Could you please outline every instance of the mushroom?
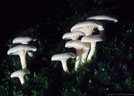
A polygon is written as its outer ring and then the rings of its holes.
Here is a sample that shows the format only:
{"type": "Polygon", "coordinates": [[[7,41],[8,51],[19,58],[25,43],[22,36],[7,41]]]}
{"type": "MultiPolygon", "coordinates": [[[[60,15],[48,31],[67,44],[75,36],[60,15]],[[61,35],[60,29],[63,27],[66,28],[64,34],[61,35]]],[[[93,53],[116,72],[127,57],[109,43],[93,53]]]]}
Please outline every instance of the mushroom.
{"type": "Polygon", "coordinates": [[[86,35],[84,33],[79,31],[74,31],[76,32],[69,32],[64,34],[62,38],[63,39],[68,39],[75,40],[79,40],[77,39],[81,36],[82,36],[86,35]]]}
{"type": "Polygon", "coordinates": [[[52,61],[61,61],[64,72],[68,72],[67,73],[69,72],[67,64],[67,60],[70,58],[75,58],[75,54],[71,52],[67,52],[65,53],[61,53],[53,55],[51,58],[52,61]]]}
{"type": "MultiPolygon", "coordinates": [[[[21,43],[19,44],[27,44],[32,41],[36,41],[37,40],[30,37],[17,37],[13,39],[12,43],[15,44],[15,43],[17,44],[21,43]]],[[[28,54],[31,58],[33,55],[33,53],[32,52],[28,52],[28,54]]]]}
{"type": "Polygon", "coordinates": [[[12,42],[13,44],[18,43],[23,44],[27,44],[31,41],[36,41],[36,39],[32,39],[31,37],[18,37],[14,38],[12,42]]]}
{"type": "Polygon", "coordinates": [[[17,46],[10,48],[7,53],[9,55],[19,55],[22,67],[22,69],[23,69],[27,68],[26,61],[26,53],[30,51],[34,51],[33,52],[37,50],[35,47],[28,45],[17,45],[17,46]]]}
{"type": "Polygon", "coordinates": [[[99,20],[106,21],[112,21],[116,23],[117,22],[119,21],[115,18],[110,16],[102,15],[95,15],[97,16],[92,16],[87,18],[87,20],[97,20],[101,21],[99,20]]]}
{"type": "Polygon", "coordinates": [[[104,30],[103,26],[100,22],[92,21],[84,21],[86,22],[81,22],[76,24],[71,28],[71,32],[80,31],[86,34],[84,35],[87,36],[92,35],[92,33],[93,33],[95,28],[96,28],[100,31],[103,31],[104,30]]]}
{"type": "Polygon", "coordinates": [[[19,70],[14,72],[11,74],[11,78],[18,77],[22,85],[23,83],[24,85],[24,75],[29,74],[30,74],[30,71],[27,69],[22,69],[24,70],[19,70]]]}
{"type": "MultiPolygon", "coordinates": [[[[94,21],[98,21],[102,23],[104,28],[105,28],[105,27],[109,21],[113,21],[115,23],[119,21],[114,17],[103,15],[95,15],[97,16],[92,16],[88,18],[87,19],[87,20],[94,21]]],[[[100,31],[100,35],[102,35],[105,40],[105,35],[104,31],[100,31]]]]}
{"type": "Polygon", "coordinates": [[[104,40],[102,39],[101,35],[92,35],[90,36],[86,36],[81,39],[81,42],[89,42],[91,44],[91,48],[87,58],[87,62],[88,60],[89,62],[94,54],[96,47],[96,43],[104,40]]]}
{"type": "MultiPolygon", "coordinates": [[[[65,47],[70,48],[75,48],[76,50],[76,57],[75,68],[76,72],[81,62],[82,56],[86,56],[81,54],[87,54],[86,51],[88,48],[89,50],[89,45],[88,45],[84,43],[79,40],[71,40],[73,41],[68,41],[65,45],[65,47]],[[86,53],[81,53],[84,52],[86,53]]],[[[86,57],[83,57],[84,60],[86,57]]]]}

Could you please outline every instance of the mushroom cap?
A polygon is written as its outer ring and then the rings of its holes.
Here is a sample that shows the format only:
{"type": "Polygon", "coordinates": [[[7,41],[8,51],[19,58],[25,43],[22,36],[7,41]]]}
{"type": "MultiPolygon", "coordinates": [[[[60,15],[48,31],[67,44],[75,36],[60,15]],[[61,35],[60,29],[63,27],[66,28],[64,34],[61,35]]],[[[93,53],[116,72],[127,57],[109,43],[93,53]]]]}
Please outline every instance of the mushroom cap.
{"type": "Polygon", "coordinates": [[[86,19],[89,20],[101,20],[112,21],[116,23],[117,22],[119,21],[114,17],[103,15],[95,15],[97,16],[92,16],[86,19]]]}
{"type": "Polygon", "coordinates": [[[16,71],[11,74],[11,78],[20,76],[20,75],[24,76],[26,74],[30,74],[30,71],[27,69],[24,69],[16,71]]]}
{"type": "Polygon", "coordinates": [[[70,48],[80,49],[85,48],[89,48],[89,44],[88,46],[87,44],[82,42],[79,40],[71,40],[73,41],[68,41],[65,45],[65,47],[70,48]]]}
{"type": "Polygon", "coordinates": [[[76,32],[69,32],[64,34],[62,38],[63,39],[70,39],[74,40],[79,38],[79,36],[84,36],[85,34],[84,33],[79,31],[74,31],[76,32]]]}
{"type": "Polygon", "coordinates": [[[92,35],[90,36],[84,36],[81,40],[81,42],[98,42],[103,41],[103,37],[102,39],[101,35],[92,35]]]}
{"type": "Polygon", "coordinates": [[[27,45],[18,45],[16,46],[11,48],[7,51],[7,55],[18,55],[15,53],[21,50],[25,50],[26,52],[29,51],[34,51],[32,52],[37,51],[37,48],[33,46],[27,45]]]}
{"type": "MultiPolygon", "coordinates": [[[[98,30],[103,31],[104,29],[102,23],[93,21],[84,21],[86,22],[81,22],[76,24],[71,28],[71,32],[74,32],[72,31],[79,28],[88,27],[98,28],[98,30]]],[[[83,32],[83,31],[82,30],[82,32],[83,32]]],[[[85,32],[84,31],[84,33],[85,33],[85,32]]]]}
{"type": "Polygon", "coordinates": [[[52,61],[58,61],[64,59],[75,58],[75,54],[71,52],[67,52],[65,53],[61,53],[53,55],[51,58],[52,61]]]}
{"type": "Polygon", "coordinates": [[[17,37],[13,39],[12,43],[15,44],[13,43],[18,43],[25,44],[31,41],[36,41],[36,39],[32,39],[31,37],[17,37]]]}

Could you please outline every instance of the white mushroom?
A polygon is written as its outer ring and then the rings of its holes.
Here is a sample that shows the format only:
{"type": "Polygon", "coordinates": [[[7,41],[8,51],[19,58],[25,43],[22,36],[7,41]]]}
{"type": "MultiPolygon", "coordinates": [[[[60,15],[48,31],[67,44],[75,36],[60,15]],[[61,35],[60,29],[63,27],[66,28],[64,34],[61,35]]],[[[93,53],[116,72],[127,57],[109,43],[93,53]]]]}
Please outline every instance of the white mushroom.
{"type": "MultiPolygon", "coordinates": [[[[36,41],[36,39],[34,39],[31,37],[17,37],[13,39],[12,43],[15,44],[15,43],[18,44],[27,44],[32,41],[36,41]]],[[[33,55],[33,53],[32,52],[28,52],[28,54],[31,58],[33,55]]]]}
{"type": "Polygon", "coordinates": [[[89,62],[94,54],[96,47],[96,43],[104,40],[102,39],[101,35],[93,35],[91,36],[86,36],[81,39],[82,42],[89,42],[91,45],[91,49],[87,58],[87,62],[88,60],[89,62]]]}
{"type": "Polygon", "coordinates": [[[14,38],[12,42],[13,44],[17,43],[20,44],[18,43],[23,44],[27,44],[31,41],[35,41],[37,40],[30,37],[17,37],[15,38],[14,38]]]}
{"type": "Polygon", "coordinates": [[[22,69],[24,70],[19,70],[14,72],[11,74],[11,78],[18,77],[22,85],[23,83],[24,85],[24,77],[26,74],[30,74],[30,71],[27,69],[22,69]]]}
{"type": "MultiPolygon", "coordinates": [[[[75,48],[76,50],[76,57],[75,68],[76,72],[81,62],[82,57],[82,54],[86,54],[87,53],[81,53],[86,51],[85,50],[89,49],[89,45],[88,45],[84,43],[79,40],[71,40],[73,41],[68,41],[65,45],[65,47],[70,48],[75,48]],[[84,50],[84,51],[83,52],[83,50],[84,50]]],[[[82,58],[86,59],[84,57],[82,58]]],[[[86,55],[83,55],[84,56],[86,55]]]]}
{"type": "Polygon", "coordinates": [[[26,61],[26,53],[29,51],[33,51],[33,52],[37,50],[35,47],[28,45],[17,45],[17,46],[10,48],[7,53],[9,55],[19,55],[22,67],[22,69],[23,69],[27,68],[26,61]]]}
{"type": "MultiPolygon", "coordinates": [[[[117,18],[111,16],[101,15],[95,15],[97,16],[92,16],[88,18],[87,19],[87,20],[92,21],[98,21],[102,23],[104,28],[105,28],[105,27],[109,21],[113,21],[114,23],[118,22],[117,18]]],[[[100,31],[100,35],[102,35],[105,40],[105,32],[104,31],[100,31]]]]}
{"type": "Polygon", "coordinates": [[[86,35],[84,33],[79,31],[74,31],[76,32],[69,32],[64,34],[62,38],[63,39],[68,39],[75,40],[79,40],[77,39],[81,36],[82,36],[86,35]]]}
{"type": "Polygon", "coordinates": [[[63,69],[65,72],[69,72],[67,64],[67,60],[70,58],[75,58],[75,54],[71,52],[67,52],[65,53],[61,53],[53,55],[51,58],[52,61],[61,61],[63,69]]]}
{"type": "Polygon", "coordinates": [[[110,16],[102,15],[95,15],[97,16],[92,16],[87,18],[87,20],[99,20],[112,21],[116,23],[117,22],[119,21],[115,18],[110,16]]]}
{"type": "Polygon", "coordinates": [[[84,33],[85,33],[86,36],[92,35],[92,33],[93,33],[95,28],[96,28],[100,31],[103,31],[104,30],[103,26],[100,22],[90,21],[84,21],[86,22],[81,22],[76,24],[71,28],[71,32],[80,31],[84,33]]]}

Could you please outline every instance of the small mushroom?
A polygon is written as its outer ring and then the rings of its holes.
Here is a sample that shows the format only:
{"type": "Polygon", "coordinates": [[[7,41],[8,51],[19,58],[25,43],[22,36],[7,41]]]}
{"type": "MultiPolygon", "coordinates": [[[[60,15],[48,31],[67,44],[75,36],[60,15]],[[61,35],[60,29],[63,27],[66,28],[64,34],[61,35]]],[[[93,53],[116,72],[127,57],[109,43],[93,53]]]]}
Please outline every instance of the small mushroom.
{"type": "Polygon", "coordinates": [[[28,45],[17,45],[17,46],[10,48],[7,53],[9,55],[19,55],[22,67],[22,69],[23,69],[27,68],[26,61],[26,53],[30,51],[34,51],[33,52],[37,50],[35,47],[28,45]]]}
{"type": "Polygon", "coordinates": [[[69,72],[67,64],[67,60],[70,58],[75,58],[75,54],[71,52],[67,52],[65,53],[61,53],[53,55],[51,58],[52,61],[61,61],[64,72],[68,72],[67,73],[69,72]]]}
{"type": "Polygon", "coordinates": [[[96,43],[104,40],[102,39],[101,35],[92,35],[90,36],[86,36],[81,39],[81,42],[87,42],[91,44],[91,48],[87,58],[87,62],[88,60],[89,62],[94,54],[96,47],[96,43]]]}
{"type": "MultiPolygon", "coordinates": [[[[27,44],[32,41],[36,41],[36,39],[34,39],[31,37],[17,37],[13,39],[12,43],[15,44],[15,43],[18,44],[27,44]]],[[[33,55],[33,53],[32,52],[28,52],[28,54],[31,58],[33,55]]]]}
{"type": "Polygon", "coordinates": [[[76,32],[69,32],[64,34],[62,38],[63,39],[68,39],[75,40],[79,40],[77,39],[81,36],[82,36],[86,35],[84,33],[79,31],[74,31],[76,32]]]}
{"type": "MultiPolygon", "coordinates": [[[[82,42],[80,40],[72,40],[72,41],[68,41],[65,45],[65,47],[67,47],[67,48],[75,48],[76,49],[76,62],[75,62],[75,70],[77,71],[78,68],[81,62],[81,59],[82,59],[82,54],[86,54],[81,52],[85,52],[86,49],[89,49],[89,46],[86,44],[82,42]],[[84,50],[84,51],[83,50],[84,50]]],[[[84,55],[83,56],[84,56],[84,55]]],[[[84,57],[83,57],[84,58],[84,57]]]]}
{"type": "Polygon", "coordinates": [[[22,69],[24,70],[19,70],[14,72],[11,74],[11,78],[18,77],[22,85],[23,83],[24,85],[24,77],[26,74],[30,74],[30,71],[27,69],[22,69]]]}
{"type": "Polygon", "coordinates": [[[71,32],[80,31],[86,34],[84,35],[87,36],[94,34],[93,33],[95,28],[96,30],[96,27],[99,31],[103,31],[104,30],[103,26],[100,22],[92,21],[84,21],[86,22],[81,22],[76,24],[71,28],[71,32]]]}

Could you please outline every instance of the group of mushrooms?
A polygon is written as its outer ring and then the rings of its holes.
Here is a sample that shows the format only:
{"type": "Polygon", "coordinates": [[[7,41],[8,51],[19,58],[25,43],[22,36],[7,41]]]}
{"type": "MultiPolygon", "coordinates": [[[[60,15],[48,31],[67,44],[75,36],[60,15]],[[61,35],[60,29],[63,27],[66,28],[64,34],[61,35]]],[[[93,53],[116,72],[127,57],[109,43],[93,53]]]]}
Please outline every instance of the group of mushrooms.
{"type": "Polygon", "coordinates": [[[52,61],[61,61],[64,72],[69,72],[68,68],[67,61],[69,58],[76,58],[75,63],[74,69],[76,72],[81,64],[83,67],[84,62],[87,61],[89,63],[91,60],[95,52],[96,47],[96,43],[99,42],[104,41],[105,37],[104,29],[106,25],[109,21],[111,21],[115,23],[119,21],[115,18],[110,16],[102,15],[98,15],[94,16],[88,17],[86,21],[75,24],[70,30],[70,32],[64,34],[62,38],[62,39],[69,40],[65,45],[66,48],[74,48],[76,50],[76,54],[75,54],[71,52],[61,53],[53,55],[51,58],[52,61]]]}
{"type": "Polygon", "coordinates": [[[8,55],[18,55],[20,59],[20,64],[21,62],[22,69],[14,72],[11,74],[11,78],[18,77],[22,85],[23,83],[24,85],[24,77],[26,74],[30,74],[30,72],[27,68],[26,55],[28,54],[31,58],[33,56],[33,52],[37,51],[37,48],[35,46],[28,44],[32,41],[35,41],[35,39],[33,39],[30,37],[17,37],[13,39],[12,43],[15,44],[13,47],[9,48],[9,50],[7,52],[8,55]]]}
{"type": "MultiPolygon", "coordinates": [[[[117,19],[110,16],[102,15],[99,15],[95,16],[88,17],[86,21],[75,24],[70,30],[70,32],[64,34],[62,38],[62,39],[69,40],[65,45],[66,48],[72,48],[76,49],[76,54],[75,54],[72,52],[61,53],[53,55],[51,58],[52,61],[61,61],[64,72],[70,73],[69,72],[67,62],[68,59],[71,58],[75,58],[75,63],[74,70],[77,71],[80,65],[84,66],[82,65],[86,62],[84,61],[90,62],[95,52],[96,47],[96,43],[99,42],[103,41],[105,37],[104,30],[105,25],[110,21],[117,22],[119,21],[117,19]],[[96,32],[97,31],[100,33],[96,34],[96,32]]],[[[27,54],[31,57],[33,56],[33,52],[37,51],[37,48],[29,43],[32,41],[36,41],[37,40],[30,37],[17,37],[13,39],[12,43],[15,44],[13,47],[9,48],[8,52],[6,53],[9,55],[18,55],[20,59],[20,64],[21,62],[22,69],[14,72],[11,74],[11,78],[16,77],[18,77],[22,85],[23,83],[24,85],[24,77],[26,74],[30,74],[30,72],[27,68],[26,56],[27,54]]]]}

